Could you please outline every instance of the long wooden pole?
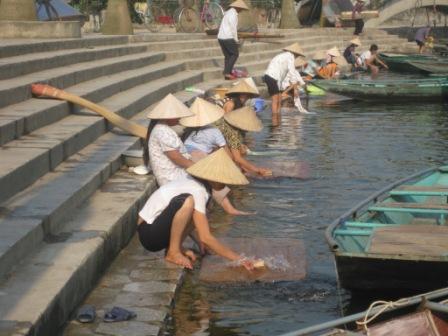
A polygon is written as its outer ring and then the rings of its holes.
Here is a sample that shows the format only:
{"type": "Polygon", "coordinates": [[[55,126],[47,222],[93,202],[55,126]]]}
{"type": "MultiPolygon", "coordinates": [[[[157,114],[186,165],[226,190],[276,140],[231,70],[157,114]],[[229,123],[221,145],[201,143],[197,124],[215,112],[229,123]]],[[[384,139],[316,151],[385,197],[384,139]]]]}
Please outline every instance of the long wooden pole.
{"type": "Polygon", "coordinates": [[[246,32],[238,32],[238,37],[245,38],[282,38],[286,36],[279,34],[274,34],[256,33],[246,32]]]}
{"type": "Polygon", "coordinates": [[[32,84],[32,93],[36,96],[53,98],[63,100],[82,106],[102,116],[114,125],[130,133],[135,136],[145,139],[147,131],[146,127],[140,125],[130,121],[103,107],[78,96],[66,92],[48,85],[42,84],[32,84]]]}

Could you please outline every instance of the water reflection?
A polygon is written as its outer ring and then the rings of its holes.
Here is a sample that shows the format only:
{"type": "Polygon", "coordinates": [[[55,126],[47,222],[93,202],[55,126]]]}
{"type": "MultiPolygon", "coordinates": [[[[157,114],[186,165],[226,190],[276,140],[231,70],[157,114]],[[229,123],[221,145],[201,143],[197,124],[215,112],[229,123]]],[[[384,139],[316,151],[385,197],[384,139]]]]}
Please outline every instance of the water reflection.
{"type": "MultiPolygon", "coordinates": [[[[271,127],[271,114],[267,111],[260,116],[266,126],[261,133],[249,136],[252,149],[257,151],[280,150],[283,154],[269,159],[276,160],[287,160],[307,162],[311,169],[311,177],[305,180],[285,178],[270,180],[254,180],[249,187],[233,189],[234,203],[245,209],[258,211],[255,216],[234,218],[226,215],[218,208],[214,209],[211,221],[217,235],[239,237],[271,237],[303,239],[306,245],[308,269],[306,279],[300,282],[256,283],[240,286],[210,286],[197,281],[197,271],[188,276],[186,284],[181,291],[174,312],[174,320],[168,332],[173,335],[275,335],[341,316],[342,311],[351,312],[366,308],[369,301],[378,297],[363,294],[352,297],[350,293],[338,289],[332,256],[325,242],[324,230],[331,221],[375,191],[398,179],[428,167],[446,162],[448,158],[448,108],[439,104],[387,105],[347,101],[329,106],[323,99],[311,99],[308,108],[317,115],[301,115],[291,112],[284,112],[277,127],[271,127]]],[[[269,158],[253,156],[252,160],[260,162],[269,158]]]]}

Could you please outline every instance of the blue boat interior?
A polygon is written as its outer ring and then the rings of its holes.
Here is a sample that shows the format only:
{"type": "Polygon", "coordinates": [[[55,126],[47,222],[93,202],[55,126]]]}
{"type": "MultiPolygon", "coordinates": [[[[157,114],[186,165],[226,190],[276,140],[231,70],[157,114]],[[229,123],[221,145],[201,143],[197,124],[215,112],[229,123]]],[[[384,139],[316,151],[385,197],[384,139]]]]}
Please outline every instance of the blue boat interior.
{"type": "Polygon", "coordinates": [[[448,166],[443,166],[418,178],[406,181],[402,184],[391,188],[386,192],[373,199],[348,217],[343,218],[332,232],[332,237],[337,243],[338,251],[352,253],[368,253],[373,236],[386,228],[393,228],[394,233],[399,235],[401,229],[405,230],[412,228],[423,231],[427,236],[431,231],[427,226],[445,226],[448,235],[448,166]]]}

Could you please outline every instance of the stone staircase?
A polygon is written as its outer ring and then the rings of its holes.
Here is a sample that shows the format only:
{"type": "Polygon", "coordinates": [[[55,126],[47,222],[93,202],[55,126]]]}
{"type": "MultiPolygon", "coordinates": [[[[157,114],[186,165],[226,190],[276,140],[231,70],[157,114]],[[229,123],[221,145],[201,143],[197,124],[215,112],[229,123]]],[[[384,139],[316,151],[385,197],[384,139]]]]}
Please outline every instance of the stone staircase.
{"type": "MultiPolygon", "coordinates": [[[[101,117],[62,101],[32,98],[30,87],[33,82],[44,82],[78,95],[106,107],[124,117],[146,124],[147,110],[168,93],[175,93],[183,101],[191,100],[195,94],[183,90],[191,84],[206,90],[223,83],[221,74],[223,60],[217,40],[201,34],[139,34],[129,37],[123,36],[113,37],[93,36],[68,40],[3,41],[0,50],[0,304],[0,335],[55,335],[75,307],[80,303],[113,259],[134,234],[137,210],[156,186],[152,176],[142,177],[129,174],[123,164],[122,154],[127,150],[140,147],[140,140],[117,130],[101,117]]],[[[351,30],[318,29],[282,30],[285,37],[272,43],[245,41],[238,64],[246,67],[251,74],[261,74],[269,61],[284,45],[299,41],[307,54],[334,46],[344,47],[351,36],[351,30]]],[[[382,49],[394,50],[414,48],[412,44],[379,30],[368,30],[362,38],[365,48],[373,41],[382,49]]]]}

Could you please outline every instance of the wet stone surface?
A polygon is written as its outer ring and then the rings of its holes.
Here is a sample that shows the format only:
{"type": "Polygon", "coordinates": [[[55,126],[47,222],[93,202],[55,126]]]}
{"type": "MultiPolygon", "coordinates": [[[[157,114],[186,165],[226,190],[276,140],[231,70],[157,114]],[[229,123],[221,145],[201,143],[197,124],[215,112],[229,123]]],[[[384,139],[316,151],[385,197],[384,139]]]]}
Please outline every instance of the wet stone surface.
{"type": "Polygon", "coordinates": [[[178,287],[181,283],[183,271],[180,267],[165,263],[162,253],[151,253],[143,249],[135,236],[128,246],[123,250],[110,267],[106,274],[101,278],[96,287],[89,295],[83,304],[89,304],[95,306],[97,315],[94,322],[82,324],[76,321],[76,313],[72,317],[62,335],[66,336],[109,335],[144,336],[159,335],[169,313],[178,287]],[[125,308],[136,313],[137,317],[129,321],[107,323],[103,322],[104,313],[115,306],[125,308]]]}

